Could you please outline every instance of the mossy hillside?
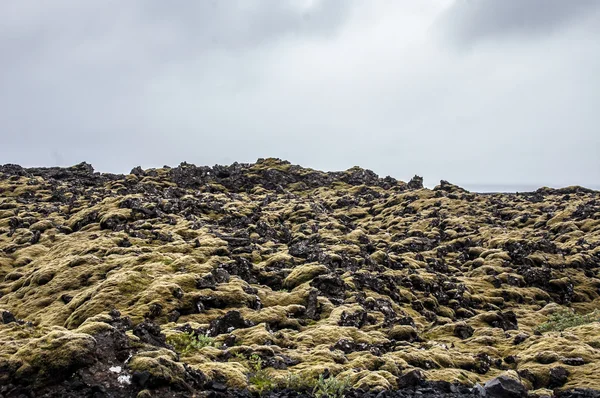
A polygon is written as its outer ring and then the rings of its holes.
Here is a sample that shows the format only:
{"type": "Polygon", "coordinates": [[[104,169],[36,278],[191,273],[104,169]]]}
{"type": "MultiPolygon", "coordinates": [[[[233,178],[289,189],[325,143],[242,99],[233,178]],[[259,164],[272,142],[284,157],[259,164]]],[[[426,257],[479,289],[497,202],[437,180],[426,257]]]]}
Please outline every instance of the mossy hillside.
{"type": "Polygon", "coordinates": [[[31,383],[37,386],[59,381],[77,369],[93,363],[96,342],[92,336],[84,333],[77,333],[58,328],[45,331],[40,330],[30,331],[2,328],[2,334],[6,336],[2,340],[3,346],[0,357],[0,367],[6,370],[5,374],[0,377],[0,382],[7,384],[10,376],[23,383],[31,383]]]}
{"type": "MultiPolygon", "coordinates": [[[[560,332],[535,330],[561,308],[570,308],[582,316],[599,308],[600,213],[595,192],[574,189],[568,193],[541,191],[536,193],[480,195],[443,185],[435,189],[408,189],[403,182],[378,179],[360,168],[331,174],[305,169],[272,158],[252,164],[209,169],[184,165],[179,168],[146,170],[127,176],[84,174],[58,180],[43,171],[27,171],[17,178],[7,170],[0,175],[0,305],[39,332],[7,331],[4,361],[23,351],[9,363],[37,364],[24,359],[41,346],[37,340],[57,326],[64,333],[94,335],[109,328],[97,316],[116,309],[137,324],[146,318],[160,325],[167,336],[183,333],[181,327],[209,330],[211,323],[234,309],[248,323],[213,337],[218,345],[176,354],[165,346],[153,354],[135,354],[130,369],[144,369],[166,384],[182,382],[185,363],[235,387],[248,387],[253,370],[250,362],[223,360],[242,346],[247,359],[254,352],[263,353],[265,369],[277,379],[296,374],[315,380],[325,371],[348,378],[354,387],[396,388],[396,378],[414,369],[422,370],[427,378],[468,383],[481,382],[510,371],[530,377],[529,388],[547,388],[549,370],[559,365],[570,370],[564,388],[585,387],[600,388],[598,351],[600,344],[597,323],[575,325],[560,332]],[[472,327],[472,335],[457,336],[456,328],[472,327]],[[521,332],[529,337],[517,345],[514,340],[521,332]]],[[[92,341],[79,336],[75,341],[92,341]]]]}

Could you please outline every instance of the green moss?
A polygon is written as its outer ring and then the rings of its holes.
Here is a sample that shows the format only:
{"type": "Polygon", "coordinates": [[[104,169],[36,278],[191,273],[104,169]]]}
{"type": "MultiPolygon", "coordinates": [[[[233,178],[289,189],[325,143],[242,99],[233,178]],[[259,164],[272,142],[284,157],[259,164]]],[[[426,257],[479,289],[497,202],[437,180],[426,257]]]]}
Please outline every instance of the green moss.
{"type": "Polygon", "coordinates": [[[195,368],[205,373],[210,379],[224,380],[229,387],[240,389],[248,388],[248,375],[249,370],[244,364],[237,362],[202,362],[194,365],[195,368]]]}
{"type": "Polygon", "coordinates": [[[308,264],[296,267],[285,279],[283,283],[285,288],[292,289],[301,284],[310,280],[319,275],[324,274],[329,272],[329,270],[326,266],[319,264],[308,264]]]}
{"type": "Polygon", "coordinates": [[[562,309],[549,316],[547,321],[536,327],[536,330],[540,332],[557,331],[562,331],[569,328],[586,324],[600,321],[600,312],[598,310],[588,314],[582,315],[577,314],[571,310],[567,309],[562,309]]]}
{"type": "Polygon", "coordinates": [[[152,377],[155,384],[162,385],[168,385],[170,384],[179,385],[184,383],[185,371],[184,365],[177,361],[177,357],[172,351],[164,349],[142,352],[134,356],[128,364],[128,368],[132,371],[149,372],[152,377]]]}
{"type": "MultiPolygon", "coordinates": [[[[151,349],[130,331],[126,333],[136,352],[131,366],[152,372],[160,384],[178,383],[184,376],[179,365],[185,363],[232,387],[266,391],[274,379],[279,387],[288,374],[298,390],[311,391],[323,371],[349,380],[353,387],[374,390],[395,387],[396,378],[420,366],[428,379],[474,384],[502,374],[506,367],[531,370],[541,384],[547,382],[550,368],[562,364],[572,373],[565,388],[600,388],[600,332],[590,313],[600,307],[595,261],[600,252],[600,223],[596,204],[597,193],[573,192],[567,197],[547,189],[534,196],[466,194],[451,186],[452,192],[425,189],[403,192],[403,183],[391,189],[344,183],[361,169],[333,175],[294,166],[276,159],[266,159],[254,165],[237,165],[241,177],[234,182],[207,177],[210,184],[189,188],[176,184],[170,168],[148,170],[145,176],[112,177],[89,186],[38,177],[0,177],[0,306],[34,325],[0,325],[0,368],[25,375],[53,372],[28,359],[40,354],[35,342],[54,331],[92,337],[112,329],[108,311],[114,308],[137,323],[147,317],[160,326],[178,352],[151,349]],[[234,309],[255,326],[237,328],[214,338],[221,346],[179,333],[183,325],[206,330],[211,322],[234,309]],[[390,351],[377,357],[365,350],[347,354],[333,348],[341,339],[353,344],[388,345],[393,338],[398,344],[390,351]],[[255,369],[247,358],[252,354],[295,361],[286,369],[255,369]],[[345,284],[345,294],[332,299],[333,290],[310,283],[321,274],[338,275],[345,284]],[[292,257],[294,243],[307,240],[321,253],[314,258],[292,257]],[[497,313],[511,310],[518,316],[518,330],[503,330],[497,313]],[[458,319],[474,328],[473,336],[463,341],[454,334],[458,319]],[[484,354],[493,361],[485,376],[474,371],[484,354]],[[568,298],[577,314],[551,315],[568,298]],[[269,176],[287,174],[281,187],[259,183],[269,176]],[[151,212],[131,211],[121,204],[129,198],[151,212]],[[546,284],[532,281],[528,272],[548,272],[546,284]],[[359,320],[360,327],[341,326],[343,317],[359,320]],[[126,230],[116,232],[109,228],[112,223],[127,223],[126,230]],[[417,327],[397,324],[404,317],[411,317],[417,327]],[[223,349],[221,342],[235,337],[235,346],[223,349]],[[582,358],[583,366],[569,366],[569,358],[582,358]],[[497,361],[512,356],[517,358],[515,365],[497,361]],[[515,345],[518,333],[529,334],[527,339],[515,345]],[[306,318],[307,307],[315,310],[314,320],[306,318]],[[309,188],[319,178],[328,186],[309,188]],[[226,350],[242,355],[224,359],[226,350]],[[388,304],[398,318],[390,320],[388,304]],[[124,195],[124,191],[152,193],[124,195]],[[126,237],[133,246],[122,247],[126,237]],[[22,200],[18,194],[35,194],[22,200]],[[39,242],[31,243],[39,230],[39,242]]],[[[62,347],[48,349],[62,358],[62,347]]],[[[61,369],[72,369],[64,360],[61,369]]]]}
{"type": "Polygon", "coordinates": [[[396,325],[388,331],[388,336],[392,339],[400,341],[411,341],[417,338],[417,330],[413,327],[409,325],[396,325]]]}
{"type": "Polygon", "coordinates": [[[88,334],[93,336],[103,332],[111,331],[115,329],[110,325],[104,322],[92,322],[88,321],[92,318],[88,318],[83,324],[75,330],[79,333],[83,333],[88,334]]]}
{"type": "Polygon", "coordinates": [[[75,333],[64,330],[54,330],[39,338],[34,338],[18,349],[19,350],[8,358],[8,366],[17,380],[32,382],[37,386],[56,381],[56,379],[66,378],[73,372],[79,368],[94,363],[94,351],[97,343],[92,336],[82,333],[75,333]]]}

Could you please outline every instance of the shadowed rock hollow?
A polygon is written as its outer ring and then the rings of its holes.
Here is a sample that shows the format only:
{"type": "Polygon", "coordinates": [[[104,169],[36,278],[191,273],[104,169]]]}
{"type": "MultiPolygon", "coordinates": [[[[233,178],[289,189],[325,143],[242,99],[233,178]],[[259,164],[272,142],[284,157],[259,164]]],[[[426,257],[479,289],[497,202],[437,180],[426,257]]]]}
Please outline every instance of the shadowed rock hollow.
{"type": "Polygon", "coordinates": [[[99,174],[85,163],[69,168],[24,168],[14,165],[0,166],[0,395],[95,396],[247,396],[271,390],[274,397],[308,393],[319,376],[348,381],[348,395],[409,396],[418,389],[423,396],[472,396],[502,394],[549,396],[593,396],[600,387],[600,323],[593,311],[600,308],[600,193],[583,188],[545,189],[519,194],[477,194],[443,181],[435,189],[425,189],[419,176],[406,183],[359,168],[327,173],[299,167],[277,159],[260,159],[254,164],[200,167],[184,163],[177,168],[133,169],[129,175],[99,174]],[[568,313],[588,314],[586,321],[543,328],[568,313]]]}

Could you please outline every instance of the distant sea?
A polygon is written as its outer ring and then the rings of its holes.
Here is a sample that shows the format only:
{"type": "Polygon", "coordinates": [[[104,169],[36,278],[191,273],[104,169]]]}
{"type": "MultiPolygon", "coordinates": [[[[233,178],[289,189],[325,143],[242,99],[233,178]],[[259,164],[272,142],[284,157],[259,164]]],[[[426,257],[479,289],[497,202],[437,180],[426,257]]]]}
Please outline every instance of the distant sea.
{"type": "MultiPolygon", "coordinates": [[[[512,185],[506,184],[466,184],[464,185],[456,184],[472,192],[487,193],[497,192],[498,193],[532,192],[542,187],[547,186],[554,188],[562,188],[571,185],[578,185],[576,184],[569,184],[562,186],[543,184],[516,184],[512,185]]],[[[600,190],[600,185],[595,184],[593,185],[582,185],[586,188],[597,190],[600,190]]]]}

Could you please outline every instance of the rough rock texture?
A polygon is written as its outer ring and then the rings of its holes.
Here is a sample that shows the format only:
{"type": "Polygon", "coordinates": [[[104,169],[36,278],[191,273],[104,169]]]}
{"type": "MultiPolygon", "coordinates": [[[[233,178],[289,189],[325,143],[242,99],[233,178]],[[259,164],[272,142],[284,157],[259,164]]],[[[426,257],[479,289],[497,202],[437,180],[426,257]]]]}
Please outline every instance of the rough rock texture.
{"type": "Polygon", "coordinates": [[[527,398],[527,392],[523,385],[519,381],[509,377],[501,376],[487,382],[484,386],[485,397],[492,398],[527,398]]]}
{"type": "Polygon", "coordinates": [[[275,397],[307,396],[319,375],[349,381],[348,397],[477,396],[505,388],[535,396],[594,397],[600,389],[600,324],[594,320],[559,331],[540,331],[535,328],[566,307],[584,315],[600,307],[600,193],[577,186],[515,194],[474,194],[443,180],[434,190],[424,188],[417,175],[408,184],[356,167],[344,172],[326,173],[296,166],[277,159],[261,159],[254,164],[200,167],[184,163],[177,168],[133,169],[129,175],[99,174],[85,163],[69,168],[26,169],[15,165],[0,166],[0,397],[37,396],[141,396],[249,396],[260,392],[275,397]]]}

